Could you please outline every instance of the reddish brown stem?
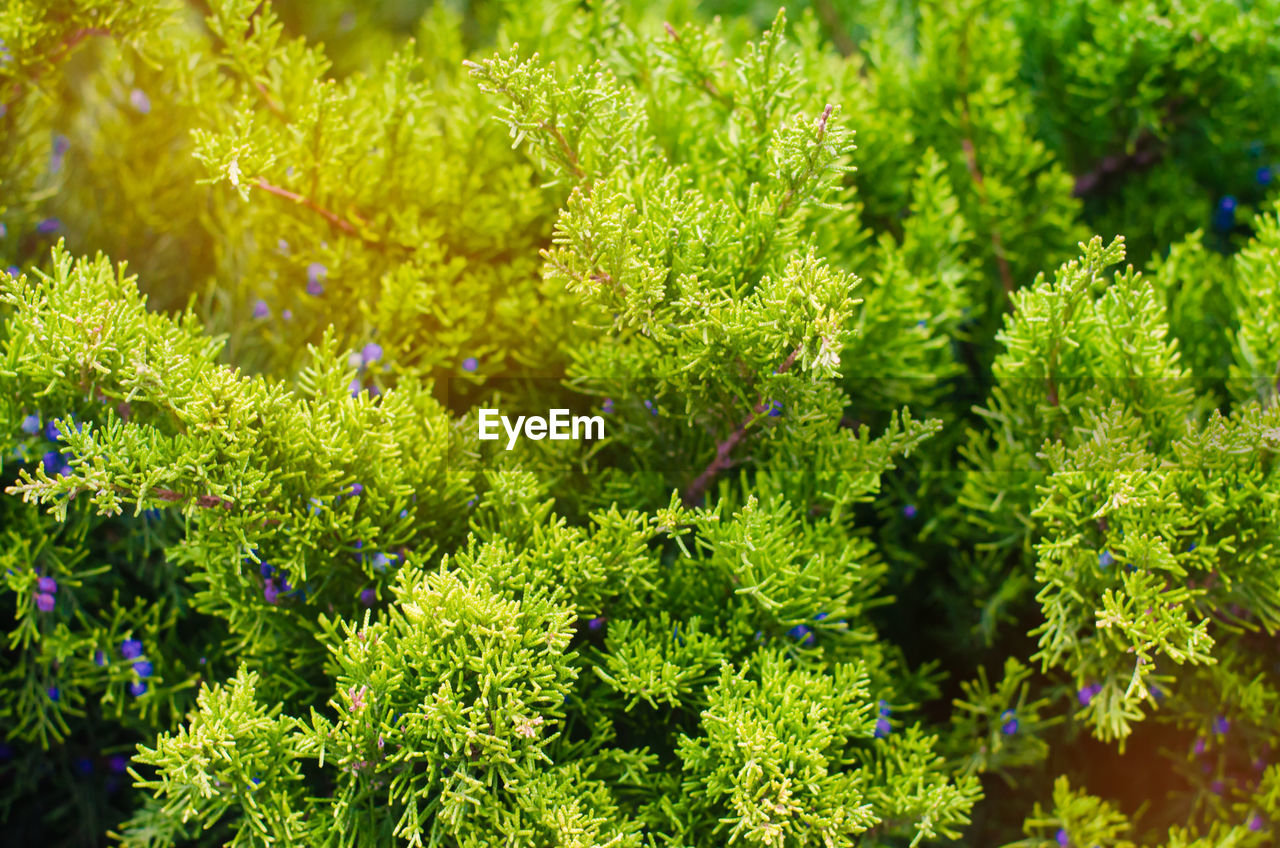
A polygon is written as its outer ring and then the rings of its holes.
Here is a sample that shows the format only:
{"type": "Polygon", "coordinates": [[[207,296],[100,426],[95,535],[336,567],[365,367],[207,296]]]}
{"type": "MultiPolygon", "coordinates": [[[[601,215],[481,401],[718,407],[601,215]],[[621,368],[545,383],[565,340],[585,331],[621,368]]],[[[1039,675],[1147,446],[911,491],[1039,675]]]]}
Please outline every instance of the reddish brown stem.
{"type": "Polygon", "coordinates": [[[193,496],[183,494],[169,489],[160,488],[152,490],[155,496],[167,502],[179,502],[193,500],[199,507],[208,508],[220,507],[224,509],[231,509],[233,505],[231,501],[216,495],[204,494],[193,496]]]}
{"type": "Polygon", "coordinates": [[[320,215],[347,234],[359,237],[360,234],[355,225],[333,212],[321,206],[309,198],[270,183],[260,177],[255,184],[260,188],[267,192],[302,205],[320,215]]]}
{"type": "MultiPolygon", "coordinates": [[[[687,488],[683,500],[687,506],[693,506],[701,502],[709,486],[719,474],[732,466],[731,455],[735,447],[742,441],[751,422],[767,410],[764,398],[753,406],[752,415],[746,417],[738,427],[724,440],[718,443],[715,457],[687,488]]],[[[800,352],[800,347],[796,347],[775,371],[775,374],[783,374],[793,365],[800,352]]]]}
{"type": "Polygon", "coordinates": [[[575,177],[580,180],[585,176],[579,162],[578,156],[568,143],[559,127],[549,122],[545,122],[541,125],[554,139],[562,152],[575,177]]]}

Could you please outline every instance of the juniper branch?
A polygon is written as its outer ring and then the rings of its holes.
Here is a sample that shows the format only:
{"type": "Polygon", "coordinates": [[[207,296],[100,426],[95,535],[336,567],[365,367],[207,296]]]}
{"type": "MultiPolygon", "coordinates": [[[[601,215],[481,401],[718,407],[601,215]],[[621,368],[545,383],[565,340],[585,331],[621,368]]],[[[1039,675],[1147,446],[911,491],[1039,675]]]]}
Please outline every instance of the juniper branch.
{"type": "MultiPolygon", "coordinates": [[[[687,488],[684,497],[684,503],[689,507],[701,502],[707,489],[717,476],[731,466],[731,453],[743,439],[750,424],[767,410],[766,399],[762,398],[753,407],[752,411],[726,439],[717,444],[716,456],[687,488]]],[[[802,348],[798,347],[791,352],[783,363],[776,369],[775,374],[785,374],[794,363],[802,348]]]]}

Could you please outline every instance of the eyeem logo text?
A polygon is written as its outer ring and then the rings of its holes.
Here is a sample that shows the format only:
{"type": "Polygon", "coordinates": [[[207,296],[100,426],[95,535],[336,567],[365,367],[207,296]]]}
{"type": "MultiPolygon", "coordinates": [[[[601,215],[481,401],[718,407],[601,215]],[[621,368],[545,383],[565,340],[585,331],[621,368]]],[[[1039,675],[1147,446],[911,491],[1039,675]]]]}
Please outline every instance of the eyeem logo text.
{"type": "Polygon", "coordinates": [[[520,436],[537,441],[546,438],[553,440],[565,440],[600,439],[604,437],[604,419],[600,416],[571,416],[569,409],[551,409],[548,417],[538,416],[519,416],[513,421],[495,409],[480,409],[478,421],[478,439],[483,440],[496,440],[500,439],[499,427],[506,431],[507,441],[506,449],[511,450],[520,436]]]}

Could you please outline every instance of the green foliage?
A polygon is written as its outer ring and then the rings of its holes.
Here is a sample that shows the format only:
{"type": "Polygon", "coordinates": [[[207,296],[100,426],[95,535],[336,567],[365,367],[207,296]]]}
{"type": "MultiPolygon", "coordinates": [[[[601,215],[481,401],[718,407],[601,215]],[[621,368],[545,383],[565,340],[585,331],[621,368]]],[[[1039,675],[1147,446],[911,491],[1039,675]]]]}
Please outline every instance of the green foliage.
{"type": "Polygon", "coordinates": [[[1280,209],[1272,195],[1280,9],[1273,4],[989,0],[799,4],[571,2],[437,4],[63,0],[0,5],[0,569],[0,609],[8,633],[0,663],[0,808],[13,844],[164,846],[918,846],[1268,846],[1280,819],[1277,635],[1280,630],[1280,209]],[[599,441],[481,440],[480,409],[525,415],[566,408],[604,421],[599,441]]]}

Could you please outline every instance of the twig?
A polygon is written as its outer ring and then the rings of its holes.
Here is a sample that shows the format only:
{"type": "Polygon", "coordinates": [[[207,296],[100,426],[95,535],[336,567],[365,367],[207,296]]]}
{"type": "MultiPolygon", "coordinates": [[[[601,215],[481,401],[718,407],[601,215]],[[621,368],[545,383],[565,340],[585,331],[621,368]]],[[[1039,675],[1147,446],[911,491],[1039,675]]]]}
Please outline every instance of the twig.
{"type": "Polygon", "coordinates": [[[578,180],[582,180],[585,175],[580,165],[577,154],[571,147],[559,127],[545,120],[542,124],[542,128],[549,133],[559,146],[574,175],[578,180]]]}
{"type": "MultiPolygon", "coordinates": [[[[732,112],[738,108],[734,97],[720,90],[709,74],[696,67],[699,75],[699,83],[708,93],[712,98],[718,101],[732,112]]],[[[668,22],[664,22],[664,29],[673,41],[683,48],[683,42],[677,30],[668,22]]]]}
{"type": "Polygon", "coordinates": [[[158,488],[151,491],[162,500],[169,502],[194,501],[196,505],[205,508],[221,507],[228,510],[232,508],[233,502],[220,496],[207,494],[187,495],[168,489],[158,488]]]}
{"type": "Polygon", "coordinates": [[[1144,129],[1135,141],[1133,153],[1106,156],[1093,168],[1081,174],[1077,175],[1073,189],[1073,197],[1081,198],[1096,193],[1113,184],[1127,174],[1144,170],[1151,167],[1163,157],[1164,151],[1162,147],[1158,146],[1154,134],[1149,130],[1144,129]]]}
{"type": "Polygon", "coordinates": [[[347,234],[364,238],[354,224],[320,205],[309,198],[270,183],[264,178],[259,178],[255,184],[264,191],[300,204],[322,216],[332,224],[347,234]]]}
{"type": "MultiPolygon", "coordinates": [[[[56,65],[76,47],[92,36],[104,36],[109,37],[113,34],[109,29],[97,27],[87,27],[78,30],[65,40],[59,48],[47,58],[48,63],[46,67],[36,69],[28,79],[33,82],[41,76],[48,68],[56,65]]],[[[22,92],[22,84],[19,80],[13,84],[11,90],[14,97],[18,97],[22,92]]]]}
{"type": "Polygon", "coordinates": [[[830,0],[816,0],[814,6],[818,15],[828,30],[832,43],[843,57],[847,58],[858,51],[857,44],[844,28],[837,12],[830,0]]]}
{"type": "MultiPolygon", "coordinates": [[[[742,441],[751,422],[766,411],[765,400],[761,399],[753,408],[751,415],[746,417],[740,425],[724,440],[717,445],[716,456],[687,488],[683,499],[686,506],[693,506],[701,502],[709,485],[721,473],[731,466],[731,454],[735,447],[742,441]]],[[[775,374],[783,374],[793,365],[801,350],[798,346],[775,371],[775,374]]]]}

